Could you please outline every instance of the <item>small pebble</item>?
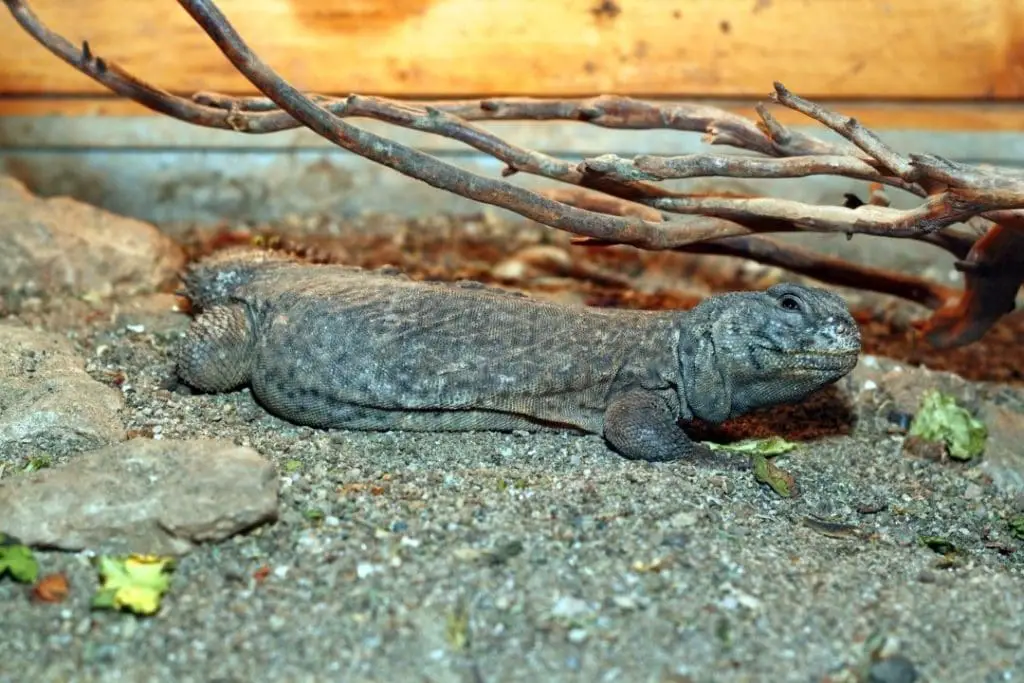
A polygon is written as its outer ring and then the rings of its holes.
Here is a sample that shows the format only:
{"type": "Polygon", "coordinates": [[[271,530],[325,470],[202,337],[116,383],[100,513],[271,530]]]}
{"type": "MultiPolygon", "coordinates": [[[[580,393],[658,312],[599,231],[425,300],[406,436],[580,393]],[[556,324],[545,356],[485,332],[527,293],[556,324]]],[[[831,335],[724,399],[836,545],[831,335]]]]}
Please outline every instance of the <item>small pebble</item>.
{"type": "Polygon", "coordinates": [[[567,638],[570,643],[579,644],[585,642],[589,635],[585,628],[575,628],[568,631],[567,638]]]}
{"type": "Polygon", "coordinates": [[[570,619],[578,617],[591,611],[587,602],[581,599],[570,596],[562,596],[554,605],[551,612],[553,617],[570,619]]]}
{"type": "Polygon", "coordinates": [[[984,489],[976,483],[970,483],[966,488],[964,494],[964,498],[968,500],[978,500],[984,495],[984,489]]]}
{"type": "Polygon", "coordinates": [[[613,596],[613,603],[622,610],[632,610],[637,608],[637,601],[631,596],[621,595],[613,596]]]}
{"type": "Polygon", "coordinates": [[[138,629],[138,622],[134,619],[123,620],[120,634],[123,640],[129,640],[134,636],[138,629]]]}
{"type": "Polygon", "coordinates": [[[918,673],[914,664],[902,655],[895,655],[889,658],[876,662],[870,668],[868,679],[869,683],[915,683],[918,679],[918,673]]]}
{"type": "Polygon", "coordinates": [[[377,572],[380,568],[376,565],[371,563],[361,562],[357,566],[356,572],[359,579],[363,579],[368,577],[377,572]]]}

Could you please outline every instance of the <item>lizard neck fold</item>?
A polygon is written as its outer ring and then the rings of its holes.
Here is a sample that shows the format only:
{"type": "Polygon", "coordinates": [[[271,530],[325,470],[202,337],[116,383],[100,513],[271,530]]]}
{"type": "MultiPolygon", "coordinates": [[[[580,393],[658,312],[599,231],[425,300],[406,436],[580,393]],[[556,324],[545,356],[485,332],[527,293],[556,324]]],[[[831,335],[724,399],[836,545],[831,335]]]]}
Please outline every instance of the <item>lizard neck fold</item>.
{"type": "Polygon", "coordinates": [[[733,405],[732,379],[729,373],[729,359],[718,356],[712,325],[695,321],[691,318],[682,321],[678,329],[677,357],[680,377],[679,394],[680,403],[690,415],[713,424],[722,422],[732,415],[733,405]]]}

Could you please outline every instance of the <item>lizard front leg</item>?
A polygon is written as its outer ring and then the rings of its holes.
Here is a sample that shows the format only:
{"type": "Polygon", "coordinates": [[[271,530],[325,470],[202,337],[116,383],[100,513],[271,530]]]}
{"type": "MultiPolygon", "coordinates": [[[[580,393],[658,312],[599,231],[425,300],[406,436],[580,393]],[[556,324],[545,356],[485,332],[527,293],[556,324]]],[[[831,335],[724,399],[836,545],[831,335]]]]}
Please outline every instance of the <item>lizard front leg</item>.
{"type": "Polygon", "coordinates": [[[679,426],[677,420],[664,400],[653,393],[637,390],[623,395],[610,404],[605,414],[604,436],[619,453],[625,457],[653,462],[662,462],[686,459],[699,466],[727,470],[745,471],[751,469],[751,461],[744,457],[737,458],[721,452],[712,450],[706,445],[693,441],[679,426]]]}
{"type": "Polygon", "coordinates": [[[614,400],[607,408],[604,417],[604,437],[625,458],[652,461],[671,461],[694,456],[697,446],[679,426],[676,417],[662,398],[653,393],[641,390],[635,390],[626,393],[614,400]]]}
{"type": "Polygon", "coordinates": [[[176,352],[176,371],[181,380],[194,388],[207,392],[222,392],[239,388],[250,381],[255,337],[248,315],[241,305],[214,306],[194,319],[176,352]]]}

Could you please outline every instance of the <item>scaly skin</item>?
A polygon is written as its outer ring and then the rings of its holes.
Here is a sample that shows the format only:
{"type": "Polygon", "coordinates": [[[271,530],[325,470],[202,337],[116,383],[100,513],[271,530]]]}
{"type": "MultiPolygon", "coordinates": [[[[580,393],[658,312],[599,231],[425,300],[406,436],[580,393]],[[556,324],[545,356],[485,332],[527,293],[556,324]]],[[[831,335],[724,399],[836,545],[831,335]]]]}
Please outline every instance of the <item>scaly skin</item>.
{"type": "Polygon", "coordinates": [[[279,253],[244,250],[221,254],[195,265],[185,278],[186,291],[199,313],[177,352],[177,373],[184,382],[201,391],[225,392],[247,385],[268,411],[291,422],[322,428],[429,431],[566,429],[603,435],[615,451],[631,459],[665,461],[694,456],[695,445],[678,424],[696,418],[715,424],[758,407],[797,401],[846,375],[855,365],[860,349],[860,331],[841,298],[824,290],[783,283],[762,291],[713,295],[689,311],[650,312],[558,305],[475,283],[422,283],[397,274],[342,266],[304,264],[279,253]]]}

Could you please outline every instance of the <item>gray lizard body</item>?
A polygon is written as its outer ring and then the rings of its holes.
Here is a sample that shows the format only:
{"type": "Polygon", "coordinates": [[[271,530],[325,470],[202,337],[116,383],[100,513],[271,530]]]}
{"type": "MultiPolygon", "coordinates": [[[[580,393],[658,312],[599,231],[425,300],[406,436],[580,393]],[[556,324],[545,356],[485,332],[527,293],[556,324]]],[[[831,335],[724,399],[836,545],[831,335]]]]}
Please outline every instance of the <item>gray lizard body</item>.
{"type": "Polygon", "coordinates": [[[853,368],[860,350],[859,329],[841,298],[823,290],[784,283],[763,291],[713,295],[689,311],[638,311],[561,305],[474,283],[423,283],[397,274],[342,266],[304,264],[274,252],[224,253],[195,265],[185,278],[186,292],[199,313],[177,352],[177,373],[183,381],[201,391],[222,392],[250,385],[255,397],[272,413],[295,423],[324,428],[431,431],[568,429],[601,434],[622,456],[650,460],[673,460],[693,454],[694,444],[678,424],[696,417],[715,424],[758,407],[795,401],[837,380],[853,368]]]}

